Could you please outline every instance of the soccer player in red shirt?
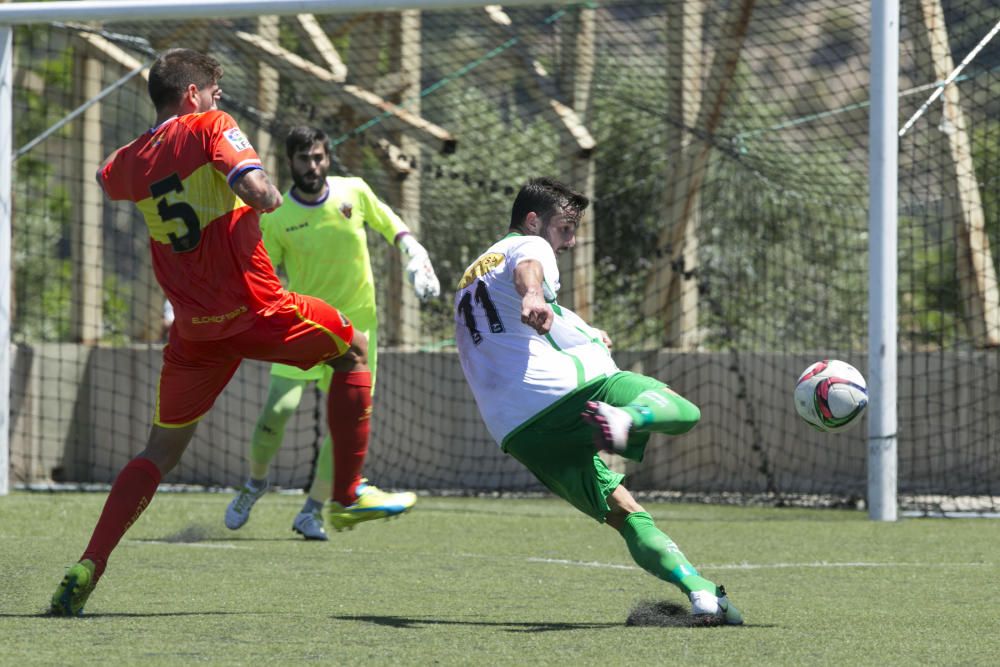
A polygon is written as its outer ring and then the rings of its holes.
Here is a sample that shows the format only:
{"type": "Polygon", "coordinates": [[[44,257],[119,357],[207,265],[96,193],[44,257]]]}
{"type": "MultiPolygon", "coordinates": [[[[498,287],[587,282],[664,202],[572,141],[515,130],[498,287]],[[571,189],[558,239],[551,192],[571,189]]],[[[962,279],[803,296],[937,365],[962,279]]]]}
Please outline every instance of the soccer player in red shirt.
{"type": "Polygon", "coordinates": [[[276,209],[283,199],[266,174],[256,153],[231,116],[217,109],[222,69],[215,59],[188,49],[173,49],[162,53],[150,68],[149,93],[157,114],[154,127],[110,156],[97,175],[109,199],[134,201],[147,222],[155,276],[176,311],[164,351],[153,424],[145,448],[119,472],[81,560],[70,567],[52,598],[50,614],[63,616],[80,615],[114,548],[150,502],[163,475],[175,468],[201,420],[245,358],[295,365],[304,369],[324,361],[336,371],[328,396],[328,421],[334,443],[333,507],[362,521],[402,513],[416,502],[413,493],[386,494],[363,483],[360,472],[367,452],[371,412],[371,376],[367,361],[367,341],[340,312],[322,300],[284,290],[261,243],[258,214],[276,209]]]}

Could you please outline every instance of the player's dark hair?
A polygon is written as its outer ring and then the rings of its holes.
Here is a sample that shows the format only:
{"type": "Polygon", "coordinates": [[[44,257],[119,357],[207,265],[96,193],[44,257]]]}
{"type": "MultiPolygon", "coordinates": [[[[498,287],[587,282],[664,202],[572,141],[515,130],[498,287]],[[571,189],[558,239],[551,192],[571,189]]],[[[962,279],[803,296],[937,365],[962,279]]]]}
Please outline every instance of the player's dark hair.
{"type": "Polygon", "coordinates": [[[149,95],[155,108],[158,112],[162,109],[180,101],[189,85],[193,84],[201,89],[216,83],[223,76],[223,69],[220,63],[212,57],[190,49],[176,48],[161,53],[150,68],[148,84],[149,95]]]}
{"type": "Polygon", "coordinates": [[[314,127],[306,126],[300,126],[292,128],[286,138],[286,154],[290,160],[296,152],[303,149],[309,150],[315,142],[321,143],[327,156],[331,156],[331,149],[329,137],[323,130],[314,127]]]}
{"type": "Polygon", "coordinates": [[[553,215],[564,211],[578,218],[590,203],[587,197],[555,179],[545,177],[531,178],[524,184],[515,199],[512,209],[510,225],[510,229],[520,229],[528,213],[533,211],[546,223],[553,215]]]}

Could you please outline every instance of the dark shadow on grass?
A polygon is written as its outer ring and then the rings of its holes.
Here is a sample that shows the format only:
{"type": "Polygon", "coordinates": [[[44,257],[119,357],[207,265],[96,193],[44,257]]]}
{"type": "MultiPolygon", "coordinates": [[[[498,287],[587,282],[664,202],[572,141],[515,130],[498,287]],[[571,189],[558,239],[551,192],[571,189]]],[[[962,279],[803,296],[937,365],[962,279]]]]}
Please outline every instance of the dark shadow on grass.
{"type": "Polygon", "coordinates": [[[146,538],[136,538],[136,541],[147,543],[158,543],[165,544],[206,542],[211,543],[272,543],[295,542],[309,542],[312,540],[306,540],[298,535],[286,537],[218,537],[218,536],[207,538],[202,540],[178,539],[174,536],[169,536],[146,538]]]}
{"type": "Polygon", "coordinates": [[[234,612],[220,611],[161,612],[127,613],[86,613],[82,616],[75,617],[71,616],[52,616],[47,610],[36,613],[26,613],[18,614],[0,613],[0,618],[50,618],[56,621],[63,620],[68,621],[76,620],[77,621],[95,618],[145,618],[168,617],[209,616],[241,616],[266,614],[266,612],[256,612],[238,611],[234,612]]]}
{"type": "Polygon", "coordinates": [[[145,542],[165,543],[169,544],[213,542],[284,542],[292,540],[307,541],[296,535],[285,537],[250,537],[234,535],[232,531],[224,530],[215,524],[190,524],[177,532],[157,537],[140,539],[145,542]]]}
{"type": "Polygon", "coordinates": [[[304,542],[310,542],[298,535],[292,534],[288,536],[260,537],[250,537],[233,535],[231,531],[221,529],[213,525],[196,525],[192,524],[176,532],[158,537],[141,539],[142,542],[152,543],[183,544],[208,542],[213,543],[237,543],[241,542],[254,543],[299,541],[304,542]]]}
{"type": "Polygon", "coordinates": [[[427,625],[481,626],[502,628],[508,632],[523,633],[605,629],[622,627],[620,623],[574,623],[542,622],[538,623],[522,622],[495,622],[424,618],[412,618],[393,616],[355,615],[332,616],[337,620],[368,622],[376,625],[404,629],[414,629],[427,625]]]}
{"type": "MultiPolygon", "coordinates": [[[[747,627],[746,625],[740,626],[727,626],[723,624],[692,616],[686,606],[668,601],[647,600],[638,602],[630,612],[625,625],[635,627],[691,627],[695,628],[714,627],[747,627]]],[[[777,627],[771,626],[755,625],[754,627],[777,627]]]]}
{"type": "Polygon", "coordinates": [[[673,602],[665,601],[648,600],[637,603],[630,612],[625,624],[626,626],[641,627],[718,627],[720,623],[692,616],[686,607],[673,602]]]}

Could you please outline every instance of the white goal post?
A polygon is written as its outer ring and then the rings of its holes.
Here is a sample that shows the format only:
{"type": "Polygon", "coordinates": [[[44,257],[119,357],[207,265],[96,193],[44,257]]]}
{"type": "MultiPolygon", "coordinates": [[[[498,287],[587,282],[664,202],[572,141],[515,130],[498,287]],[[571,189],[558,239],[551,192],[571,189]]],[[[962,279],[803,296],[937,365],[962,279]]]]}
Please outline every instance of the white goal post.
{"type": "Polygon", "coordinates": [[[13,270],[11,262],[12,186],[13,152],[12,88],[13,82],[13,31],[11,26],[0,23],[0,267],[7,267],[6,271],[0,269],[0,495],[9,494],[10,459],[9,450],[10,411],[11,337],[11,277],[13,270]]]}
{"type": "Polygon", "coordinates": [[[899,29],[899,0],[874,0],[871,4],[872,29],[871,33],[869,155],[869,322],[868,334],[869,360],[868,378],[871,400],[868,422],[868,509],[871,520],[895,521],[897,516],[897,280],[898,97],[899,29]]]}
{"type": "MultiPolygon", "coordinates": [[[[869,129],[869,229],[871,241],[869,263],[869,360],[868,377],[872,397],[868,425],[868,488],[869,516],[874,520],[891,521],[896,520],[896,320],[897,135],[899,22],[899,0],[875,0],[871,1],[871,117],[869,129]]],[[[13,144],[12,94],[13,80],[13,26],[58,21],[90,21],[113,22],[142,19],[246,17],[259,15],[340,14],[410,9],[439,10],[488,6],[492,3],[457,0],[84,0],[0,4],[0,265],[8,268],[0,273],[0,496],[9,493],[9,458],[11,343],[11,251],[13,144]]],[[[512,6],[539,5],[539,0],[510,0],[501,4],[512,6]]]]}

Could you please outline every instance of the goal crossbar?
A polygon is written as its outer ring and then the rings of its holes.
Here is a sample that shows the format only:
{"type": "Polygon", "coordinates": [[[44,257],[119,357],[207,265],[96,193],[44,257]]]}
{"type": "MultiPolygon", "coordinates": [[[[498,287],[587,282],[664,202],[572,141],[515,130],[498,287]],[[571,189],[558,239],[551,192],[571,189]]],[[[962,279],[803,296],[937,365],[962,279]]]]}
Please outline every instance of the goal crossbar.
{"type": "MultiPolygon", "coordinates": [[[[15,25],[61,21],[97,21],[106,22],[187,18],[234,18],[263,15],[336,14],[397,11],[407,9],[437,10],[482,7],[491,3],[472,0],[149,0],[145,1],[87,0],[67,0],[54,2],[29,2],[13,4],[0,4],[0,24],[15,25]]],[[[539,0],[510,0],[504,2],[504,6],[525,5],[537,5],[539,0]]]]}

